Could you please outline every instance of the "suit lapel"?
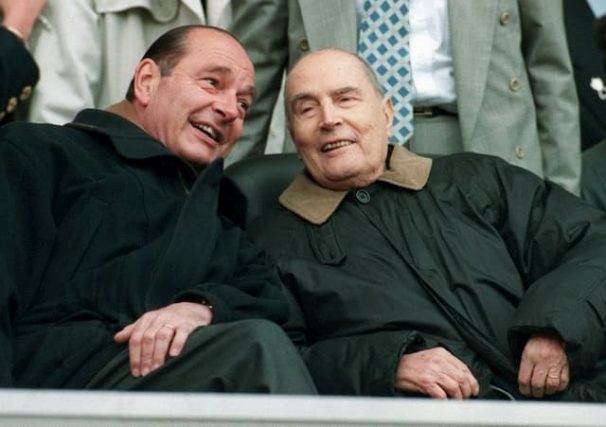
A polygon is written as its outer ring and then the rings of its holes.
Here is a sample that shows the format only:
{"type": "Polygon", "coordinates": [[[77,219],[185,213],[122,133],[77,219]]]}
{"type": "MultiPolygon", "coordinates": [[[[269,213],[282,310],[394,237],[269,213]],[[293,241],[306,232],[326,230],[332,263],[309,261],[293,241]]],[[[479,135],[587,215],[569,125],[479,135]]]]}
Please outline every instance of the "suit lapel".
{"type": "Polygon", "coordinates": [[[300,0],[299,4],[307,37],[311,50],[315,50],[323,48],[332,47],[341,48],[353,52],[357,51],[357,27],[356,4],[354,0],[300,0]],[[344,16],[344,19],[334,19],[335,16],[340,17],[344,16]]]}
{"type": "Polygon", "coordinates": [[[460,123],[463,140],[468,140],[472,135],[480,109],[486,85],[494,34],[497,23],[497,10],[498,2],[482,0],[450,0],[448,4],[449,20],[458,110],[467,112],[460,116],[460,123]]]}

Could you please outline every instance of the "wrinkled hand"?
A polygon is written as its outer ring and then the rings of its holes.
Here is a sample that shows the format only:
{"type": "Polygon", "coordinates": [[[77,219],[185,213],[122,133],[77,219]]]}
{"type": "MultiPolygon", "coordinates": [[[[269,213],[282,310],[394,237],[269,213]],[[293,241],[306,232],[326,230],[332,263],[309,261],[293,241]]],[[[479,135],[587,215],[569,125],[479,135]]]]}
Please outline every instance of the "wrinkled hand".
{"type": "Polygon", "coordinates": [[[25,41],[27,40],[32,30],[36,19],[46,4],[46,0],[0,0],[0,10],[3,16],[3,24],[17,29],[22,35],[25,41]]]}
{"type": "Polygon", "coordinates": [[[186,302],[182,302],[169,305],[160,309],[148,312],[143,315],[136,321],[128,325],[114,335],[114,340],[118,343],[124,343],[128,342],[131,373],[134,377],[144,376],[163,365],[167,355],[175,357],[180,354],[191,332],[198,327],[209,325],[212,320],[212,313],[208,307],[201,304],[186,302]]]}
{"type": "Polygon", "coordinates": [[[569,366],[564,344],[558,336],[554,333],[539,333],[531,336],[525,346],[522,354],[518,377],[518,382],[520,393],[526,396],[536,397],[540,398],[546,395],[550,395],[563,390],[568,386],[570,378],[569,366]]]}
{"type": "Polygon", "coordinates": [[[444,399],[448,398],[463,399],[479,395],[479,385],[475,377],[464,363],[445,349],[440,347],[430,349],[403,355],[400,360],[397,370],[395,387],[400,390],[410,392],[418,392],[434,398],[444,399]]]}

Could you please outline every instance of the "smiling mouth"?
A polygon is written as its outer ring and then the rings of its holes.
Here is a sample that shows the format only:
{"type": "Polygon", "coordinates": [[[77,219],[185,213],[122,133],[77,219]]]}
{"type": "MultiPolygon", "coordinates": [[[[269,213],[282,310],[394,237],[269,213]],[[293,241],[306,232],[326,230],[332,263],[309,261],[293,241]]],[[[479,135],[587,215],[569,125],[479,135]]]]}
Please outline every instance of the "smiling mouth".
{"type": "Polygon", "coordinates": [[[192,123],[192,125],[203,133],[210,137],[210,138],[218,143],[220,143],[220,135],[210,126],[201,124],[201,125],[196,124],[192,123]]]}
{"type": "Polygon", "coordinates": [[[354,142],[350,140],[341,140],[339,141],[331,142],[323,145],[320,150],[325,153],[334,150],[353,144],[354,142]]]}

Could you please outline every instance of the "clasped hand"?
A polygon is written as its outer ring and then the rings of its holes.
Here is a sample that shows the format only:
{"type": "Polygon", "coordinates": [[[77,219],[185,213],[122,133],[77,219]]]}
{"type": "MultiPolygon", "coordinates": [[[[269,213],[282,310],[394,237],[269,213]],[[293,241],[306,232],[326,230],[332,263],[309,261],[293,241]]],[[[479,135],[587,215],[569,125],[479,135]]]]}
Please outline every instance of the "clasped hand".
{"type": "Polygon", "coordinates": [[[520,393],[529,397],[536,397],[540,398],[546,395],[551,395],[557,392],[563,391],[568,386],[570,378],[569,365],[564,345],[560,338],[554,333],[542,333],[532,335],[525,345],[522,355],[518,375],[518,381],[520,393]]]}

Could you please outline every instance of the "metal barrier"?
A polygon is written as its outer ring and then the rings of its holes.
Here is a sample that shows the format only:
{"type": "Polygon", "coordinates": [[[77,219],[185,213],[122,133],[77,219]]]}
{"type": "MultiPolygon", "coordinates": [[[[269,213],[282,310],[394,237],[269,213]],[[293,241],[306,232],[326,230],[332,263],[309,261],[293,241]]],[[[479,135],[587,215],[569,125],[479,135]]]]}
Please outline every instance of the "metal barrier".
{"type": "Polygon", "coordinates": [[[1,390],[0,395],[0,427],[9,426],[174,426],[382,426],[459,426],[483,427],[516,426],[606,426],[606,405],[595,404],[482,401],[442,401],[423,399],[251,395],[235,394],[120,392],[12,390],[1,390]]]}

